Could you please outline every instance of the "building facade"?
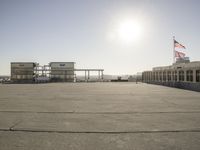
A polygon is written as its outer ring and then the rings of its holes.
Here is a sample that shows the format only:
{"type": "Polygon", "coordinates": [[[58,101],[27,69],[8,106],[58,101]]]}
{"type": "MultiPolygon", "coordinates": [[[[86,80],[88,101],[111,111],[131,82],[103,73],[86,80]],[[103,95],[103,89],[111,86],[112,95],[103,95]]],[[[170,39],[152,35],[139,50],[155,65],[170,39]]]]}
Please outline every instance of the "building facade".
{"type": "Polygon", "coordinates": [[[156,67],[149,71],[144,71],[142,74],[142,81],[146,83],[149,83],[163,85],[180,88],[192,90],[196,91],[200,91],[200,61],[195,61],[197,62],[179,62],[169,66],[157,67],[156,67]]]}
{"type": "Polygon", "coordinates": [[[50,80],[54,82],[74,82],[75,78],[75,62],[50,62],[49,65],[51,71],[50,72],[50,80]]]}
{"type": "Polygon", "coordinates": [[[27,83],[33,82],[35,74],[34,75],[34,70],[37,64],[33,62],[12,62],[11,65],[11,80],[14,82],[18,83],[22,83],[29,82],[27,83]]]}
{"type": "Polygon", "coordinates": [[[98,74],[98,79],[94,80],[97,81],[103,81],[103,73],[104,69],[75,69],[75,62],[50,62],[48,65],[40,66],[39,63],[29,62],[11,62],[11,82],[14,83],[27,83],[25,82],[32,83],[37,83],[56,82],[76,82],[76,73],[79,72],[84,72],[85,74],[85,82],[87,82],[91,81],[90,78],[90,72],[97,72],[98,74]]]}

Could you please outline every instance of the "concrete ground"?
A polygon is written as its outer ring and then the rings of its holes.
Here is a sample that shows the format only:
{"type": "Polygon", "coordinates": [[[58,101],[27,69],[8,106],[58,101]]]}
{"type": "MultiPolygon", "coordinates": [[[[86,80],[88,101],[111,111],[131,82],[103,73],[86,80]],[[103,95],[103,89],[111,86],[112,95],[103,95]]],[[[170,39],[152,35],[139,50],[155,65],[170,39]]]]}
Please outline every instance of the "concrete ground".
{"type": "Polygon", "coordinates": [[[200,93],[196,92],[154,85],[129,83],[53,83],[49,84],[0,84],[0,150],[93,150],[200,150],[200,93]]]}

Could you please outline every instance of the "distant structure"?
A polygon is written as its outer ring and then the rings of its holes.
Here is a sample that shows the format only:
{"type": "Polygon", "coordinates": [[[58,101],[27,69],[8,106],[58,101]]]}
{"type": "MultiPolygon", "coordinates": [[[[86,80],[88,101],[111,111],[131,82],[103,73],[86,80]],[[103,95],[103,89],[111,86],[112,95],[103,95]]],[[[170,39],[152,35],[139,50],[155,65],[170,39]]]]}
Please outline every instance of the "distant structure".
{"type": "Polygon", "coordinates": [[[51,81],[58,82],[74,82],[75,78],[75,62],[51,62],[50,61],[49,66],[51,69],[50,75],[51,81]]]}
{"type": "Polygon", "coordinates": [[[50,62],[48,65],[40,66],[39,63],[31,62],[11,62],[11,82],[16,83],[31,83],[50,82],[76,82],[76,72],[85,72],[85,78],[84,78],[86,82],[90,81],[90,72],[93,71],[98,72],[98,79],[95,81],[103,81],[103,69],[75,69],[75,62],[50,62]]]}
{"type": "Polygon", "coordinates": [[[128,77],[128,82],[141,82],[142,80],[142,72],[141,74],[139,73],[135,74],[137,75],[132,75],[128,77]]]}
{"type": "Polygon", "coordinates": [[[117,79],[111,79],[111,82],[128,82],[128,79],[122,79],[122,77],[120,76],[118,76],[117,79]]]}
{"type": "Polygon", "coordinates": [[[28,83],[32,82],[35,75],[34,72],[35,72],[35,68],[37,65],[37,63],[31,62],[12,62],[11,65],[11,80],[14,82],[22,83],[24,82],[28,83]]]}
{"type": "Polygon", "coordinates": [[[176,63],[175,63],[172,65],[168,66],[154,67],[152,70],[148,71],[144,71],[142,74],[142,81],[146,83],[156,84],[174,87],[191,90],[198,91],[200,91],[200,61],[190,62],[188,58],[177,59],[176,63]]]}
{"type": "Polygon", "coordinates": [[[2,75],[0,75],[0,83],[7,82],[5,81],[10,81],[10,76],[2,75]]]}

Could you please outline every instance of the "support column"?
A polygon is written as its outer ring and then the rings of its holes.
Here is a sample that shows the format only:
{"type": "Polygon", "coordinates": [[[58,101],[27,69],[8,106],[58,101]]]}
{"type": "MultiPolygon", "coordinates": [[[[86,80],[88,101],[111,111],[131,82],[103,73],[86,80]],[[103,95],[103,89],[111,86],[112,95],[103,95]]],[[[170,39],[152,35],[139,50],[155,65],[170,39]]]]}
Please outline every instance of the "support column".
{"type": "Polygon", "coordinates": [[[148,78],[149,82],[148,80],[149,83],[151,79],[151,72],[147,73],[149,74],[149,80],[148,78]]]}
{"type": "Polygon", "coordinates": [[[85,69],[85,83],[87,80],[87,74],[85,69]]]}
{"type": "Polygon", "coordinates": [[[171,70],[171,82],[174,82],[174,72],[175,71],[171,70]]]}
{"type": "Polygon", "coordinates": [[[193,71],[193,82],[196,83],[196,69],[191,70],[193,71]]]}
{"type": "Polygon", "coordinates": [[[74,74],[74,82],[78,81],[77,80],[76,74],[74,74]]]}
{"type": "Polygon", "coordinates": [[[64,82],[68,81],[67,80],[66,76],[67,74],[67,70],[65,70],[64,73],[64,82]]]}
{"type": "Polygon", "coordinates": [[[184,71],[184,82],[187,82],[187,79],[186,70],[182,70],[184,71]]]}
{"type": "Polygon", "coordinates": [[[177,82],[179,82],[179,70],[177,70],[177,82]]]}
{"type": "Polygon", "coordinates": [[[90,78],[90,71],[88,69],[88,81],[90,78]]]}
{"type": "Polygon", "coordinates": [[[100,71],[98,69],[98,80],[100,80],[100,71]]]}
{"type": "Polygon", "coordinates": [[[103,79],[103,71],[100,72],[102,72],[101,77],[102,81],[103,79]]]}
{"type": "Polygon", "coordinates": [[[43,73],[44,69],[42,65],[41,70],[42,68],[42,77],[44,73],[44,71],[43,73]]]}

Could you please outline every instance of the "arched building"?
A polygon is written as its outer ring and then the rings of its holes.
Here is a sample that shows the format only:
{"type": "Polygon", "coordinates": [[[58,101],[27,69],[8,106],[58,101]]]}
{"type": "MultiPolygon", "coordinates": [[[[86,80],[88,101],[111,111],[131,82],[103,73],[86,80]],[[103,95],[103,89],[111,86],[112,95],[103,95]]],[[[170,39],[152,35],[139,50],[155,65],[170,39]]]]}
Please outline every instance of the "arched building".
{"type": "Polygon", "coordinates": [[[200,91],[200,61],[196,61],[194,62],[179,62],[172,64],[174,65],[159,67],[155,67],[150,71],[144,71],[142,74],[142,81],[146,83],[150,83],[155,84],[170,86],[180,88],[192,90],[196,91],[200,91]]]}

